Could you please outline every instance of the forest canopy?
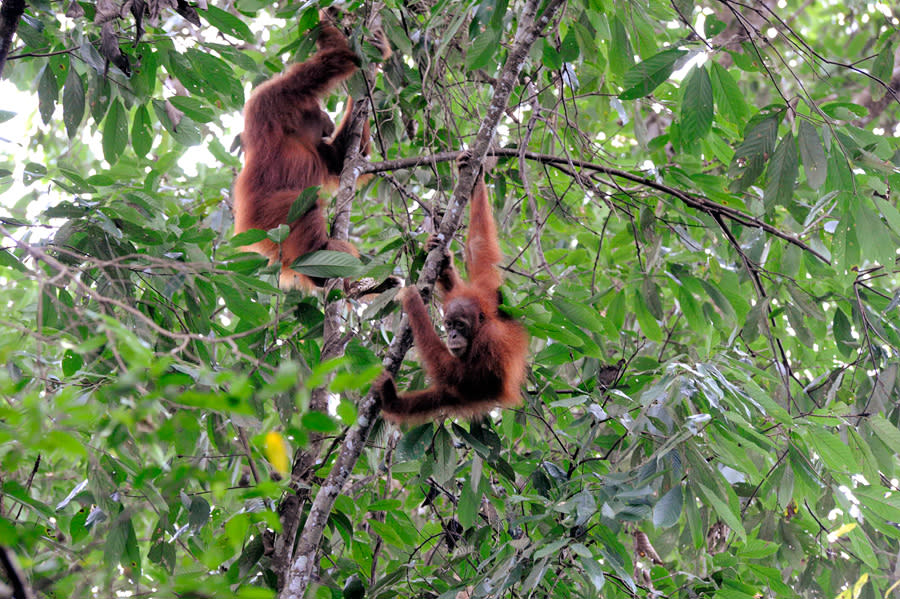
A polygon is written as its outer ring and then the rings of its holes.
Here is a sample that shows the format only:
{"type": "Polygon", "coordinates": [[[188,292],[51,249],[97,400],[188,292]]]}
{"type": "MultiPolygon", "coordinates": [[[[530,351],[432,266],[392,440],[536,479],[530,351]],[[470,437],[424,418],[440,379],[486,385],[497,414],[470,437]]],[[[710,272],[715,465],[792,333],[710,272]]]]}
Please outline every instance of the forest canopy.
{"type": "MultiPolygon", "coordinates": [[[[243,165],[241,110],[256,87],[315,52],[323,2],[239,0],[0,1],[0,436],[0,597],[418,597],[469,599],[485,597],[781,597],[872,598],[892,596],[900,583],[900,13],[892,3],[704,0],[426,0],[335,3],[361,68],[324,101],[324,110],[337,122],[349,106],[371,125],[371,157],[351,151],[336,192],[324,195],[330,234],[355,245],[361,254],[309,253],[295,269],[330,283],[314,293],[279,290],[279,268],[243,246],[264,239],[281,242],[288,226],[233,235],[233,181],[243,165]],[[404,391],[429,385],[394,290],[359,292],[393,275],[431,297],[445,244],[462,261],[471,192],[483,163],[502,253],[502,312],[523,324],[530,338],[522,405],[473,422],[453,418],[402,427],[383,421],[370,388],[386,368],[404,391]],[[375,42],[382,29],[393,52],[386,60],[375,42]]],[[[302,214],[319,192],[310,189],[293,204],[302,214]]],[[[439,328],[441,302],[427,301],[439,328]]]]}

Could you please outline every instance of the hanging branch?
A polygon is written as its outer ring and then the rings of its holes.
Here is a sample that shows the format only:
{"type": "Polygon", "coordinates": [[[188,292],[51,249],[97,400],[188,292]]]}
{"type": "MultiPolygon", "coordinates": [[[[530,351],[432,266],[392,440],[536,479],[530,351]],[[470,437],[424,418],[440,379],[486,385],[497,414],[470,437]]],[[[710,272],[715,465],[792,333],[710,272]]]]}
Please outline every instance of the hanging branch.
{"type": "Polygon", "coordinates": [[[0,6],[0,77],[2,77],[3,72],[12,43],[12,40],[16,32],[19,20],[24,13],[26,6],[25,0],[3,0],[0,6]]]}
{"type": "MultiPolygon", "coordinates": [[[[429,294],[438,274],[438,270],[446,245],[459,226],[463,209],[474,187],[475,177],[486,154],[513,89],[516,80],[531,47],[563,4],[563,0],[550,0],[541,15],[535,18],[539,0],[528,0],[514,44],[495,86],[494,94],[470,151],[471,160],[461,171],[453,194],[437,235],[438,245],[429,253],[417,284],[429,294]]],[[[355,467],[376,418],[379,406],[370,392],[359,405],[357,421],[348,432],[329,474],[321,486],[311,507],[297,546],[296,556],[287,575],[280,599],[302,599],[318,566],[318,548],[325,525],[338,495],[355,467]]],[[[384,361],[385,369],[394,375],[412,343],[412,337],[407,318],[403,317],[401,329],[389,347],[384,361]]]]}

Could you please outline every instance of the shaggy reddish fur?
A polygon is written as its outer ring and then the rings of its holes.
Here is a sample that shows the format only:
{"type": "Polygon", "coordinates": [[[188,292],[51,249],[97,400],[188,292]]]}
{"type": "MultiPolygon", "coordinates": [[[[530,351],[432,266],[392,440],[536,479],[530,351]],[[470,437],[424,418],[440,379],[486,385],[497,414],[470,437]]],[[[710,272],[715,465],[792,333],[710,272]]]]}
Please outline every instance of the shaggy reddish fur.
{"type": "Polygon", "coordinates": [[[482,174],[476,184],[471,202],[469,231],[466,248],[466,262],[469,282],[463,281],[454,267],[450,255],[437,283],[438,290],[442,292],[445,314],[462,311],[475,324],[466,353],[459,357],[454,356],[435,331],[422,299],[415,287],[404,288],[401,296],[419,354],[432,383],[428,389],[398,395],[393,378],[386,372],[376,384],[376,395],[380,398],[383,417],[394,422],[421,422],[438,417],[478,418],[496,407],[513,407],[521,403],[520,389],[525,377],[528,336],[523,326],[498,310],[500,274],[496,266],[501,259],[496,230],[487,192],[482,174]]]}
{"type": "MultiPolygon", "coordinates": [[[[323,18],[317,43],[318,52],[306,62],[292,65],[289,70],[256,88],[245,106],[244,114],[245,124],[242,136],[245,164],[235,183],[234,197],[235,235],[250,229],[268,230],[286,222],[291,206],[305,188],[318,185],[331,192],[336,189],[346,154],[352,127],[347,126],[352,105],[349,99],[344,118],[336,132],[332,119],[322,110],[320,98],[356,71],[359,59],[351,50],[345,37],[327,18],[323,18]]],[[[250,245],[246,249],[260,253],[283,265],[280,281],[282,287],[310,289],[323,283],[291,270],[289,265],[302,255],[319,250],[334,250],[359,255],[355,247],[349,243],[329,238],[320,198],[302,217],[289,224],[291,233],[280,246],[267,239],[250,245]]],[[[361,150],[367,155],[369,150],[369,126],[367,121],[363,127],[361,150]]]]}

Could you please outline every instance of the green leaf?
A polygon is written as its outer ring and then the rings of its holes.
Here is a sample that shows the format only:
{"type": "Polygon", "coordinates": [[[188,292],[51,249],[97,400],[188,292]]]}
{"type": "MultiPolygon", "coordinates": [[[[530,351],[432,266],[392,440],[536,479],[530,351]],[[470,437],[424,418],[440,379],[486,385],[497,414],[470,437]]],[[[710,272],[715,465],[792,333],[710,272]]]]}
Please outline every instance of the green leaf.
{"type": "MultiPolygon", "coordinates": [[[[463,483],[458,503],[457,516],[460,524],[466,529],[468,529],[475,525],[480,507],[482,494],[479,490],[473,490],[473,486],[472,481],[467,481],[463,483]]],[[[479,483],[475,483],[476,488],[479,483]]]]}
{"type": "Polygon", "coordinates": [[[711,73],[710,77],[714,100],[720,114],[734,124],[741,125],[746,121],[749,111],[744,94],[740,89],[731,74],[723,67],[713,60],[710,64],[711,73]]]}
{"type": "Polygon", "coordinates": [[[891,83],[894,64],[894,50],[892,42],[888,42],[877,55],[872,66],[871,75],[880,81],[876,81],[870,80],[869,84],[873,100],[881,99],[887,91],[887,88],[891,83]]]}
{"type": "Polygon", "coordinates": [[[500,47],[500,32],[492,28],[487,28],[476,37],[472,42],[466,53],[466,70],[476,70],[487,66],[491,59],[500,47]]]}
{"type": "Polygon", "coordinates": [[[892,424],[880,414],[874,414],[869,417],[869,425],[881,441],[892,451],[896,454],[900,455],[900,431],[896,426],[892,424]]]}
{"type": "Polygon", "coordinates": [[[616,78],[618,80],[622,78],[627,70],[634,64],[634,52],[630,43],[627,32],[623,23],[617,15],[610,24],[611,34],[609,56],[609,62],[610,70],[616,78]]]}
{"type": "Polygon", "coordinates": [[[850,449],[839,437],[837,433],[825,428],[810,428],[805,437],[810,446],[819,456],[826,466],[837,473],[848,474],[855,472],[856,461],[850,449]]]}
{"type": "Polygon", "coordinates": [[[315,206],[318,200],[320,188],[319,186],[315,186],[304,189],[291,205],[286,221],[289,224],[303,216],[311,209],[315,206]]]}
{"type": "Polygon", "coordinates": [[[257,37],[247,25],[236,16],[216,7],[211,5],[207,5],[207,9],[198,11],[213,26],[223,33],[242,40],[249,43],[256,43],[257,37]]]}
{"type": "Polygon", "coordinates": [[[767,210],[771,210],[773,206],[778,205],[787,206],[791,199],[798,173],[798,162],[796,145],[792,134],[788,132],[782,139],[775,151],[769,164],[767,174],[767,183],[764,195],[764,199],[767,210]]]}
{"type": "Polygon", "coordinates": [[[827,160],[823,146],[815,127],[804,118],[799,124],[798,137],[799,147],[807,182],[813,189],[818,189],[825,182],[827,174],[827,160]]]}
{"type": "Polygon", "coordinates": [[[595,559],[586,557],[580,557],[579,560],[588,578],[591,582],[597,592],[600,592],[605,584],[605,575],[599,564],[595,559]]]}
{"type": "Polygon", "coordinates": [[[232,237],[229,242],[232,246],[239,247],[254,244],[267,238],[266,232],[259,229],[250,229],[232,237]]]}
{"type": "Polygon", "coordinates": [[[644,97],[650,94],[671,75],[674,69],[675,63],[687,53],[683,50],[669,49],[661,52],[634,66],[625,73],[623,86],[625,90],[618,95],[620,100],[631,100],[644,97]]]}
{"type": "Polygon", "coordinates": [[[301,256],[290,267],[296,271],[311,277],[324,278],[338,278],[358,276],[362,272],[363,268],[359,259],[349,253],[326,250],[322,250],[301,256]]]}
{"type": "Polygon", "coordinates": [[[103,125],[102,146],[105,159],[112,165],[118,161],[128,142],[128,130],[127,115],[120,99],[116,98],[111,105],[103,125]]]}
{"type": "Polygon", "coordinates": [[[873,200],[881,215],[886,221],[895,234],[900,235],[900,211],[890,203],[879,197],[873,196],[873,200]]]}
{"type": "Polygon", "coordinates": [[[140,105],[136,110],[133,119],[131,133],[132,147],[138,157],[145,157],[152,147],[153,135],[149,113],[145,105],[140,105]]]}
{"type": "Polygon", "coordinates": [[[453,446],[451,437],[445,428],[442,426],[437,429],[433,439],[434,455],[434,476],[436,481],[442,485],[449,481],[455,472],[456,462],[456,452],[453,446]]]}
{"type": "Polygon", "coordinates": [[[328,433],[338,430],[338,426],[328,414],[318,411],[313,410],[303,414],[301,421],[304,427],[312,431],[328,433]]]}
{"type": "Polygon", "coordinates": [[[50,63],[43,70],[38,85],[38,101],[41,118],[44,124],[49,124],[51,120],[58,97],[58,84],[50,63]]]}
{"type": "Polygon", "coordinates": [[[547,39],[544,39],[542,46],[542,63],[548,70],[559,70],[562,66],[562,62],[563,62],[559,53],[547,39]]]}
{"type": "Polygon", "coordinates": [[[571,26],[568,30],[561,43],[559,56],[565,62],[573,62],[580,56],[580,49],[575,27],[571,26]]]}
{"type": "Polygon", "coordinates": [[[653,511],[653,525],[660,528],[668,528],[676,524],[681,516],[683,504],[683,496],[682,489],[680,484],[675,484],[655,505],[653,511]]]}
{"type": "Polygon", "coordinates": [[[433,426],[430,422],[414,428],[405,434],[398,444],[395,458],[398,463],[417,460],[423,457],[433,437],[433,426]]]}
{"type": "Polygon", "coordinates": [[[700,483],[697,483],[706,503],[718,517],[728,525],[743,541],[747,540],[746,532],[740,519],[736,513],[723,501],[719,497],[717,493],[700,483]]]}
{"type": "Polygon", "coordinates": [[[780,111],[774,114],[768,113],[760,118],[755,117],[747,126],[744,140],[737,148],[728,171],[729,177],[736,177],[729,187],[734,191],[739,192],[745,190],[757,180],[764,170],[766,163],[774,150],[778,127],[783,113],[780,111]]]}
{"type": "Polygon", "coordinates": [[[682,137],[688,144],[705,137],[711,128],[713,117],[713,92],[709,75],[705,67],[699,66],[693,68],[682,84],[684,91],[681,108],[681,129],[682,137]]]}
{"type": "Polygon", "coordinates": [[[216,113],[208,104],[197,98],[184,96],[173,96],[168,99],[177,109],[183,112],[186,116],[199,123],[204,123],[213,121],[216,117],[216,113]]]}
{"type": "Polygon", "coordinates": [[[68,137],[73,140],[84,117],[86,105],[85,102],[85,89],[81,78],[75,68],[70,65],[63,91],[63,117],[68,137]]]}

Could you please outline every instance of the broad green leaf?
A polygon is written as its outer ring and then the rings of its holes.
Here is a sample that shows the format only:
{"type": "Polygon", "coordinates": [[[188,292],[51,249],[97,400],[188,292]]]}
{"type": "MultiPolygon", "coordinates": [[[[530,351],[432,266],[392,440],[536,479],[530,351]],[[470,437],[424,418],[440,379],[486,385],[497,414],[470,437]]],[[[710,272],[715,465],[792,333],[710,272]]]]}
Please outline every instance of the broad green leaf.
{"type": "Polygon", "coordinates": [[[617,80],[621,80],[625,73],[634,63],[634,53],[623,22],[616,16],[610,24],[610,28],[612,36],[609,42],[609,66],[611,71],[617,80]]]}
{"type": "Polygon", "coordinates": [[[117,98],[112,102],[103,125],[102,146],[105,159],[112,165],[118,161],[128,142],[128,125],[126,112],[122,104],[121,100],[117,98]]]}
{"type": "Polygon", "coordinates": [[[778,128],[783,112],[778,110],[774,113],[757,114],[746,127],[744,140],[736,150],[728,171],[728,175],[736,178],[729,187],[736,192],[743,191],[753,184],[762,173],[774,149],[778,128]]]}
{"type": "Polygon", "coordinates": [[[796,145],[792,134],[788,131],[776,148],[769,163],[767,173],[767,184],[765,190],[764,199],[767,210],[771,210],[776,205],[788,206],[792,197],[795,183],[798,173],[798,161],[796,145]]]}
{"type": "Polygon", "coordinates": [[[890,203],[879,197],[873,196],[873,200],[879,211],[895,234],[900,235],[900,211],[890,203]]]}
{"type": "Polygon", "coordinates": [[[568,30],[561,43],[560,50],[560,58],[565,62],[573,62],[578,58],[580,51],[578,40],[575,27],[571,26],[568,30]]]}
{"type": "Polygon", "coordinates": [[[317,186],[304,189],[292,204],[286,220],[287,223],[292,223],[307,213],[318,201],[320,188],[317,186]]]}
{"type": "Polygon", "coordinates": [[[52,66],[49,63],[43,70],[39,81],[37,90],[39,111],[44,124],[49,124],[51,120],[58,97],[58,83],[52,70],[52,66]]]}
{"type": "Polygon", "coordinates": [[[855,460],[849,448],[839,437],[838,433],[822,428],[815,429],[811,428],[806,435],[806,439],[810,446],[827,466],[837,473],[844,474],[852,474],[855,470],[855,460]]]}
{"type": "Polygon", "coordinates": [[[475,70],[486,67],[491,59],[500,48],[500,31],[489,27],[479,34],[472,42],[466,53],[466,66],[467,70],[475,70]]]}
{"type": "Polygon", "coordinates": [[[434,476],[436,481],[443,486],[453,476],[456,465],[456,452],[453,446],[451,437],[445,428],[442,426],[436,430],[433,440],[434,454],[434,476]]]}
{"type": "Polygon", "coordinates": [[[823,146],[815,127],[805,119],[801,119],[799,123],[798,136],[801,157],[803,164],[807,182],[813,189],[818,189],[826,181],[827,171],[827,160],[823,146]]]}
{"type": "Polygon", "coordinates": [[[681,127],[682,137],[688,144],[705,137],[710,130],[713,118],[713,92],[709,74],[704,66],[698,66],[693,68],[682,84],[684,91],[681,108],[681,127]]]}
{"type": "Polygon", "coordinates": [[[348,253],[328,250],[322,250],[301,256],[290,267],[296,271],[311,277],[328,278],[353,277],[362,271],[362,265],[358,258],[348,253]]]}
{"type": "Polygon", "coordinates": [[[740,519],[731,509],[728,504],[718,497],[717,493],[702,484],[697,484],[707,504],[712,510],[714,514],[723,521],[743,540],[747,540],[746,532],[740,519]]]}
{"type": "Polygon", "coordinates": [[[892,236],[879,217],[873,212],[868,203],[860,199],[855,205],[855,218],[857,226],[856,231],[862,256],[870,262],[878,263],[883,266],[893,264],[896,258],[895,245],[892,241],[892,236]]]}
{"type": "Polygon", "coordinates": [[[683,50],[673,49],[667,49],[639,63],[631,68],[625,73],[623,85],[624,89],[618,96],[620,100],[631,100],[644,97],[650,94],[671,75],[674,69],[675,63],[687,53],[683,50]]]}
{"type": "Polygon", "coordinates": [[[713,60],[710,64],[710,77],[716,108],[726,119],[735,124],[742,125],[746,120],[750,112],[744,94],[740,89],[731,74],[723,67],[713,60]]]}
{"type": "Polygon", "coordinates": [[[221,32],[249,43],[256,43],[257,37],[251,30],[248,25],[238,18],[238,17],[212,5],[207,5],[206,9],[198,12],[205,17],[208,22],[221,32]]]}
{"type": "Polygon", "coordinates": [[[654,507],[653,514],[653,525],[660,528],[668,528],[676,524],[679,520],[682,512],[683,502],[683,498],[682,489],[680,484],[675,484],[668,492],[661,497],[654,507]]]}
{"type": "Polygon", "coordinates": [[[894,50],[892,42],[888,42],[881,50],[876,57],[872,65],[871,75],[880,81],[870,81],[869,84],[873,99],[880,99],[886,92],[891,83],[894,64],[894,50]]]}
{"type": "Polygon", "coordinates": [[[405,434],[398,444],[396,462],[413,461],[422,458],[433,437],[433,426],[430,422],[414,428],[405,434]]]}
{"type": "Polygon", "coordinates": [[[216,117],[216,113],[208,104],[197,98],[184,96],[172,96],[169,100],[174,106],[188,117],[199,123],[204,123],[213,121],[216,117]]]}
{"type": "Polygon", "coordinates": [[[85,110],[85,91],[82,79],[74,67],[70,65],[68,73],[63,90],[63,119],[66,127],[66,131],[69,138],[73,139],[78,131],[84,116],[85,110]]]}
{"type": "Polygon", "coordinates": [[[153,135],[149,112],[144,104],[136,109],[133,119],[131,131],[132,147],[138,157],[145,157],[152,147],[153,135]]]}

